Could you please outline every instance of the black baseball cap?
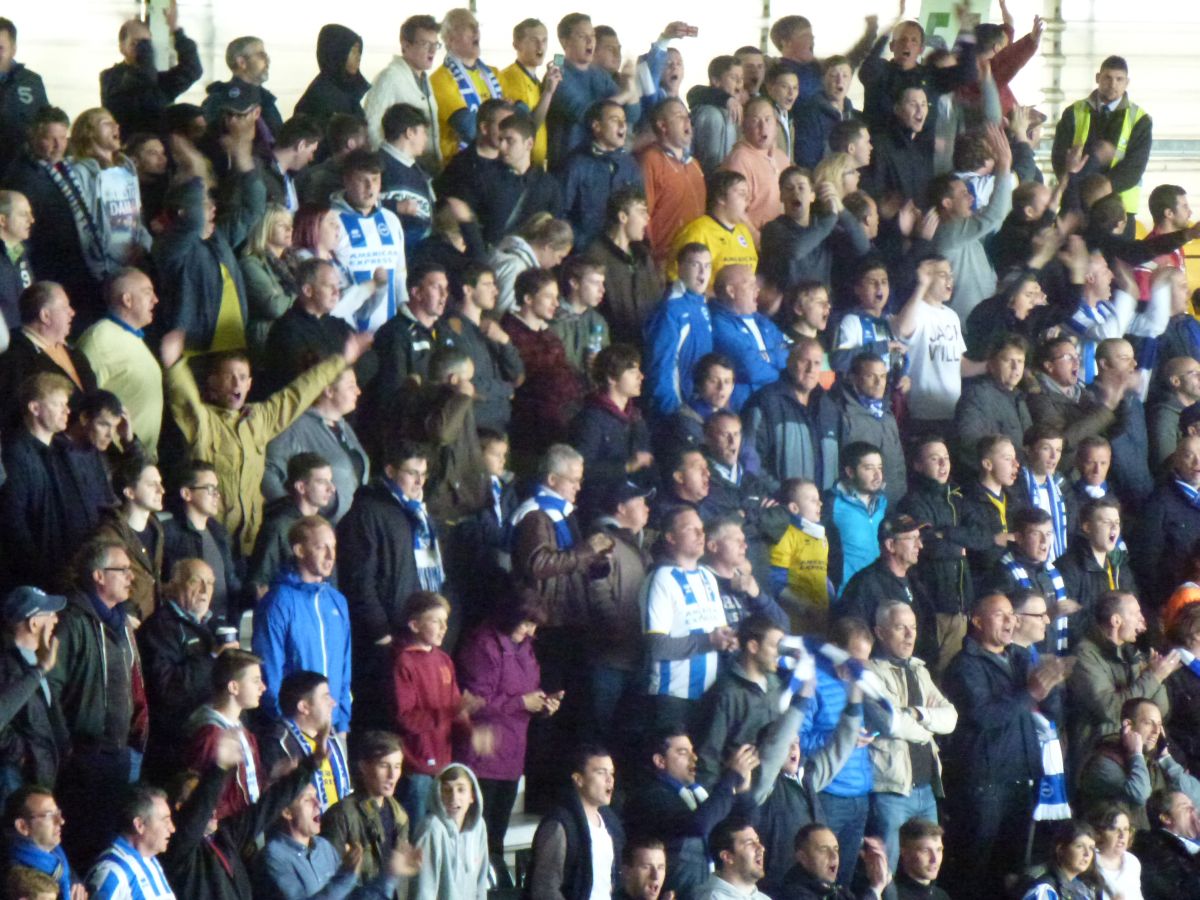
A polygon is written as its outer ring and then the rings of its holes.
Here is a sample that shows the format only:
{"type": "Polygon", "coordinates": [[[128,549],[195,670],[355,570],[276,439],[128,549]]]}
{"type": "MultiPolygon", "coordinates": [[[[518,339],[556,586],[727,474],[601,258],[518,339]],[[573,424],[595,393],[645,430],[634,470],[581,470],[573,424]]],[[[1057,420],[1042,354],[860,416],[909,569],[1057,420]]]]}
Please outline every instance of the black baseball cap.
{"type": "Polygon", "coordinates": [[[656,493],[654,488],[637,484],[628,480],[618,482],[614,482],[605,493],[605,502],[604,507],[607,511],[615,512],[618,506],[633,499],[640,497],[650,500],[656,493]]]}
{"type": "Polygon", "coordinates": [[[261,105],[262,97],[259,86],[232,81],[227,83],[216,85],[210,90],[218,111],[244,114],[261,105]]]}

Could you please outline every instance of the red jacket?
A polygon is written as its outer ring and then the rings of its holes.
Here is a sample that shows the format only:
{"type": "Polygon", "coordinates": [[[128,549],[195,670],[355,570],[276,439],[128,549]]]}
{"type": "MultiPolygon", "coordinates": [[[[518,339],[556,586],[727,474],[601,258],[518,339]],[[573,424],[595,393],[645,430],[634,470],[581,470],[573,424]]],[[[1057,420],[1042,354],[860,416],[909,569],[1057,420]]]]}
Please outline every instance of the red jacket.
{"type": "Polygon", "coordinates": [[[466,728],[466,720],[460,717],[461,694],[451,658],[437,647],[426,652],[410,641],[395,646],[393,653],[393,680],[397,730],[401,737],[406,769],[421,774],[434,775],[452,760],[452,732],[456,725],[466,728]]]}
{"type": "MultiPolygon", "coordinates": [[[[216,746],[225,727],[212,713],[211,708],[206,706],[197,711],[191,722],[198,725],[190,734],[188,745],[184,751],[184,764],[190,769],[201,772],[216,760],[216,746]]],[[[245,810],[251,805],[247,785],[247,765],[243,762],[238,765],[236,777],[226,782],[216,808],[215,815],[218,820],[245,810]]],[[[246,738],[251,750],[260,798],[268,786],[268,772],[263,768],[256,738],[249,729],[244,729],[246,738]]]]}

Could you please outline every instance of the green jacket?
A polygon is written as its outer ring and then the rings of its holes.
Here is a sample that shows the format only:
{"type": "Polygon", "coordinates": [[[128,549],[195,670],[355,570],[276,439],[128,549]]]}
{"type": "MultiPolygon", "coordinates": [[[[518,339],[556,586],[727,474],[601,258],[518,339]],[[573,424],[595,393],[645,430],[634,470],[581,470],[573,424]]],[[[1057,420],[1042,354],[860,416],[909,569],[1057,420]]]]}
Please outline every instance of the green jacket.
{"type": "MultiPolygon", "coordinates": [[[[358,844],[364,848],[363,861],[359,874],[360,884],[368,883],[378,875],[392,848],[384,846],[384,836],[378,808],[364,792],[356,791],[334,805],[321,816],[321,835],[332,843],[339,851],[348,844],[358,844]]],[[[407,815],[395,799],[388,797],[385,802],[390,806],[395,820],[397,841],[409,841],[409,823],[407,815]]]]}
{"type": "Polygon", "coordinates": [[[127,622],[124,635],[118,635],[98,617],[87,595],[76,594],[60,614],[56,632],[60,645],[57,663],[48,678],[56,696],[61,698],[62,708],[75,752],[99,748],[120,749],[127,746],[144,751],[148,727],[148,719],[140,660],[132,627],[127,622]]]}
{"type": "Polygon", "coordinates": [[[204,402],[186,359],[181,359],[165,372],[169,408],[195,460],[209,461],[216,467],[223,504],[222,523],[232,537],[236,534],[243,555],[250,555],[263,517],[262,483],[266,466],[266,445],[308,409],[320,394],[346,367],[345,359],[339,355],[325,360],[303,373],[288,385],[261,402],[247,404],[239,411],[226,410],[204,402]]]}
{"type": "Polygon", "coordinates": [[[1158,706],[1165,721],[1169,711],[1169,700],[1165,686],[1150,672],[1147,656],[1130,643],[1117,647],[1094,628],[1078,645],[1075,653],[1077,662],[1067,684],[1070,701],[1067,705],[1071,755],[1073,763],[1071,770],[1077,773],[1102,736],[1120,732],[1120,709],[1124,702],[1133,698],[1146,698],[1158,706]]]}

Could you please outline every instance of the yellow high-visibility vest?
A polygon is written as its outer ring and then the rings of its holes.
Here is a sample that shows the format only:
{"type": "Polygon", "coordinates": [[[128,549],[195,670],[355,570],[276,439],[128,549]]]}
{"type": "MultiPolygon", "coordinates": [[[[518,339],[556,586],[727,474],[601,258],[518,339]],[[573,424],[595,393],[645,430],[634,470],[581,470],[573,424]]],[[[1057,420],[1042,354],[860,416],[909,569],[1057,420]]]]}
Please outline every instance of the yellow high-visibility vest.
{"type": "MultiPolygon", "coordinates": [[[[1144,110],[1131,102],[1126,109],[1121,130],[1110,167],[1114,167],[1123,160],[1134,126],[1145,114],[1144,110]]],[[[1085,145],[1090,129],[1092,109],[1087,99],[1076,101],[1072,106],[1075,128],[1073,140],[1073,146],[1081,147],[1085,145]]],[[[1133,214],[1137,212],[1140,198],[1140,180],[1139,184],[1122,191],[1120,195],[1127,213],[1133,214]]]]}

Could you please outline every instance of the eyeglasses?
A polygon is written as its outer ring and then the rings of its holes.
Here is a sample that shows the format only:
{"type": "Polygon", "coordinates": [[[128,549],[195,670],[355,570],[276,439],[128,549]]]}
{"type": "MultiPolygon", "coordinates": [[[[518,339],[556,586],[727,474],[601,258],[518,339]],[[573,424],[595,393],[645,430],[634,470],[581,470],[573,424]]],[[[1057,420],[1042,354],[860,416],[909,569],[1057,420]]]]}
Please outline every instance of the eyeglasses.
{"type": "Polygon", "coordinates": [[[114,572],[126,574],[129,574],[133,572],[132,566],[126,566],[122,567],[104,567],[103,572],[114,572]]]}
{"type": "Polygon", "coordinates": [[[64,817],[62,811],[58,809],[54,809],[35,814],[22,816],[25,819],[31,821],[45,818],[49,818],[55,821],[63,821],[64,817]]]}
{"type": "Polygon", "coordinates": [[[188,489],[194,492],[204,492],[214,496],[219,493],[219,485],[191,485],[188,489]]]}
{"type": "Polygon", "coordinates": [[[1017,613],[1018,616],[1023,617],[1029,617],[1048,621],[1050,618],[1049,612],[1031,613],[1023,612],[1021,613],[1017,613]]]}
{"type": "Polygon", "coordinates": [[[443,43],[439,41],[420,40],[411,42],[412,46],[424,50],[431,50],[435,52],[443,47],[443,43]]]}

